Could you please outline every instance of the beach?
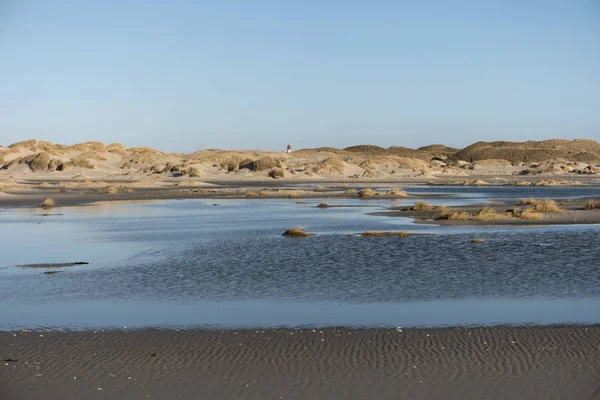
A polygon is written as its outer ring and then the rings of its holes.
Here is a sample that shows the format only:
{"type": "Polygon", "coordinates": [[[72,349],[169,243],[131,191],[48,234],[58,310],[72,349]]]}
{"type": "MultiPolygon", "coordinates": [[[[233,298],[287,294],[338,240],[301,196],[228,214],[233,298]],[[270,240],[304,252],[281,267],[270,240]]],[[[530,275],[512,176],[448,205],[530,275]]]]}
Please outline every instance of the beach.
{"type": "Polygon", "coordinates": [[[92,142],[66,146],[31,140],[0,149],[0,218],[7,235],[0,244],[0,292],[6,293],[0,311],[0,399],[264,399],[600,399],[600,329],[597,255],[600,218],[600,145],[592,141],[550,141],[505,145],[477,143],[462,150],[435,145],[417,149],[359,146],[343,149],[322,148],[279,154],[274,152],[205,150],[185,155],[92,142]]]}
{"type": "Polygon", "coordinates": [[[363,329],[333,328],[326,329],[188,330],[89,331],[79,332],[0,332],[0,391],[2,400],[139,398],[164,399],[227,399],[395,399],[400,398],[423,399],[507,399],[600,399],[600,326],[511,327],[416,329],[363,329]]]}

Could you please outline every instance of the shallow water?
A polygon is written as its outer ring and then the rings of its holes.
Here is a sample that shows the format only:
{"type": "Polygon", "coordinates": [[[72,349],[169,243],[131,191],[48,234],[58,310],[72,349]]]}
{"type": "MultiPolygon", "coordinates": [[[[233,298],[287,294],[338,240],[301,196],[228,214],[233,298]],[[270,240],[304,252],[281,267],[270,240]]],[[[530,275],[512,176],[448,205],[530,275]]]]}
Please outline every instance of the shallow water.
{"type": "MultiPolygon", "coordinates": [[[[410,204],[414,201],[327,199],[327,203],[349,207],[317,209],[320,198],[308,201],[253,199],[229,200],[215,199],[103,204],[94,206],[54,209],[55,216],[41,216],[39,210],[9,210],[0,214],[2,237],[0,244],[0,329],[36,328],[171,327],[364,326],[430,326],[512,324],[600,323],[600,225],[492,227],[443,227],[414,224],[410,218],[384,217],[367,215],[394,205],[410,204]],[[61,268],[64,272],[46,276],[41,269],[17,268],[18,264],[74,262],[89,261],[90,265],[61,268]],[[358,235],[364,230],[399,230],[424,234],[411,237],[364,238],[358,235]],[[299,225],[316,235],[309,238],[283,238],[282,231],[299,225]],[[472,237],[485,237],[485,243],[470,243],[472,237]]],[[[461,197],[450,200],[455,204],[505,196],[490,189],[462,190],[461,197]]],[[[527,190],[513,197],[533,197],[527,190]]],[[[438,192],[449,188],[430,188],[438,192]]]]}

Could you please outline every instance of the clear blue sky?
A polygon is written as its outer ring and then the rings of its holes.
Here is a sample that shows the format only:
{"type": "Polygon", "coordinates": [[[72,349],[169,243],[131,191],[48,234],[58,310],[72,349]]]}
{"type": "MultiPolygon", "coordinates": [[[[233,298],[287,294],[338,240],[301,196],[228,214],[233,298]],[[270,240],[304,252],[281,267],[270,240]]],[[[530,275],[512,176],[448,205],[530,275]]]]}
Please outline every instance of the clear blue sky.
{"type": "Polygon", "coordinates": [[[600,4],[599,0],[492,1],[375,1],[325,0],[282,1],[21,0],[0,0],[0,145],[33,137],[65,144],[90,140],[119,141],[128,146],[146,145],[168,151],[190,151],[205,147],[281,149],[290,142],[295,148],[363,144],[418,146],[438,142],[461,147],[478,140],[516,140],[584,137],[600,140],[600,4]]]}

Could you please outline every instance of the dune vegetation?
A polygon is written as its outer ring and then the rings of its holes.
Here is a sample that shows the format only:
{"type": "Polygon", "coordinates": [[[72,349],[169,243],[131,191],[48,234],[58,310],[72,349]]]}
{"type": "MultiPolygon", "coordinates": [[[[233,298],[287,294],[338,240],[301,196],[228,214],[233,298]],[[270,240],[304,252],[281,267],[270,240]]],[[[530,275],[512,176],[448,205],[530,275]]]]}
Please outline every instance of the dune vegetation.
{"type": "Polygon", "coordinates": [[[529,205],[531,210],[534,212],[543,213],[562,213],[563,211],[554,200],[550,199],[522,199],[516,204],[523,205],[529,205]]]}
{"type": "Polygon", "coordinates": [[[386,191],[386,195],[394,196],[399,197],[407,197],[408,195],[408,193],[406,191],[398,189],[399,188],[393,188],[393,189],[387,192],[386,191]]]}
{"type": "Polygon", "coordinates": [[[269,175],[271,178],[278,179],[284,178],[285,174],[283,170],[284,169],[278,168],[274,168],[276,169],[272,169],[269,173],[269,175]]]}
{"type": "Polygon", "coordinates": [[[408,208],[408,209],[412,211],[433,211],[439,208],[437,207],[439,206],[435,206],[427,202],[423,201],[417,201],[413,204],[414,205],[408,208]]]}
{"type": "Polygon", "coordinates": [[[6,163],[2,167],[2,169],[8,169],[15,165],[20,165],[24,164],[28,166],[33,172],[42,171],[50,171],[57,168],[56,167],[60,164],[55,160],[46,152],[39,152],[41,153],[36,153],[26,156],[14,159],[6,163]]]}
{"type": "Polygon", "coordinates": [[[536,211],[532,208],[527,207],[523,209],[516,209],[508,210],[505,215],[516,218],[528,220],[540,220],[544,218],[543,213],[536,211]]]}
{"type": "Polygon", "coordinates": [[[282,165],[280,161],[270,156],[266,156],[242,165],[240,162],[239,169],[247,169],[254,172],[260,172],[270,170],[277,168],[281,168],[282,165]]]}
{"type": "Polygon", "coordinates": [[[477,142],[465,148],[451,156],[452,159],[472,162],[482,160],[499,159],[508,161],[512,163],[519,162],[537,162],[560,158],[567,159],[571,161],[597,161],[600,157],[600,143],[592,140],[578,139],[572,140],[553,139],[542,141],[512,142],[477,142]]]}
{"type": "Polygon", "coordinates": [[[372,197],[380,195],[380,193],[372,189],[368,188],[364,189],[363,189],[358,192],[358,196],[361,198],[372,197]]]}
{"type": "Polygon", "coordinates": [[[65,163],[61,163],[57,168],[57,170],[61,171],[73,168],[80,168],[93,169],[95,168],[93,164],[88,160],[84,158],[76,157],[72,159],[72,160],[65,163]]]}
{"type": "Polygon", "coordinates": [[[312,234],[304,231],[302,228],[292,228],[285,231],[282,236],[291,237],[307,237],[312,236],[312,234]]]}
{"type": "Polygon", "coordinates": [[[504,212],[501,212],[491,208],[485,207],[474,213],[455,209],[445,206],[439,206],[437,209],[437,213],[434,217],[435,220],[455,220],[489,222],[490,221],[500,221],[508,219],[540,220],[544,218],[544,213],[532,207],[518,208],[510,209],[504,212]]]}
{"type": "MultiPolygon", "coordinates": [[[[189,176],[210,179],[233,179],[239,174],[239,179],[259,179],[269,177],[288,180],[319,179],[336,180],[380,180],[389,182],[404,179],[428,180],[434,183],[445,183],[438,178],[457,185],[457,176],[473,176],[472,180],[466,179],[464,185],[479,185],[498,184],[498,175],[515,176],[514,181],[504,183],[528,186],[551,186],[574,185],[579,183],[572,179],[557,179],[568,175],[600,175],[600,143],[592,140],[558,140],[518,142],[477,142],[463,149],[457,149],[439,144],[412,149],[400,146],[384,147],[366,144],[339,149],[328,147],[298,150],[289,154],[275,151],[202,149],[188,154],[168,153],[147,147],[128,147],[119,143],[105,144],[95,141],[66,145],[31,139],[0,147],[0,169],[9,173],[59,173],[74,169],[93,169],[95,175],[126,176],[132,179],[146,179],[142,175],[158,175],[163,179],[189,176]],[[537,180],[531,176],[540,176],[537,180]]],[[[394,190],[375,193],[363,189],[360,197],[383,196],[406,196],[402,191],[394,190]]]]}
{"type": "Polygon", "coordinates": [[[395,188],[391,190],[383,192],[377,191],[373,189],[369,188],[364,188],[357,193],[360,198],[365,198],[381,196],[398,197],[408,197],[408,192],[395,188]]]}
{"type": "Polygon", "coordinates": [[[312,168],[315,173],[329,173],[336,172],[339,174],[344,174],[344,164],[339,158],[335,157],[329,157],[319,162],[312,168]]]}
{"type": "Polygon", "coordinates": [[[600,209],[600,200],[591,199],[587,199],[589,200],[586,200],[584,207],[585,210],[600,209]]]}
{"type": "Polygon", "coordinates": [[[189,177],[200,177],[201,175],[201,173],[199,169],[195,167],[191,167],[188,169],[188,173],[189,177]]]}
{"type": "Polygon", "coordinates": [[[41,205],[42,207],[47,208],[54,207],[56,204],[54,200],[55,199],[50,198],[46,198],[41,205]]]}

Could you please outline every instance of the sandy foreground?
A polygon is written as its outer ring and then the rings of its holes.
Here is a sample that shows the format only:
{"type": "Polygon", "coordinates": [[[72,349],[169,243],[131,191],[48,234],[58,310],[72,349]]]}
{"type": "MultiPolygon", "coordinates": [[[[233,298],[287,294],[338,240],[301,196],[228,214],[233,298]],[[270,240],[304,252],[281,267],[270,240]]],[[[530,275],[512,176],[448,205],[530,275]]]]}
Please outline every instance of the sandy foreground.
{"type": "Polygon", "coordinates": [[[198,399],[444,399],[600,399],[600,326],[558,326],[554,327],[524,327],[360,330],[348,329],[185,331],[164,330],[60,332],[0,332],[0,395],[1,399],[198,399]]]}

